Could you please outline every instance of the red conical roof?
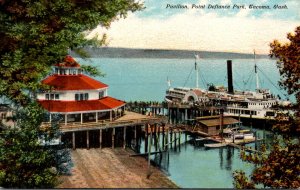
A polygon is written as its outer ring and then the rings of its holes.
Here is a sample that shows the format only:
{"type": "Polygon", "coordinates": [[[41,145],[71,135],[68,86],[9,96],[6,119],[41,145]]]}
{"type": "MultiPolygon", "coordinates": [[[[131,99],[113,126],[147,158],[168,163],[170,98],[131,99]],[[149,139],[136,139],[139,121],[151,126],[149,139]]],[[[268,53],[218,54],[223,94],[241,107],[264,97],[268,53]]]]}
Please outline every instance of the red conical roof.
{"type": "Polygon", "coordinates": [[[50,112],[65,113],[77,112],[81,112],[86,111],[84,112],[102,111],[106,111],[118,108],[125,105],[125,102],[108,96],[102,98],[98,100],[94,100],[76,101],[67,101],[47,100],[41,100],[37,101],[42,105],[42,107],[50,112]]]}
{"type": "Polygon", "coordinates": [[[54,90],[92,90],[104,88],[108,87],[109,86],[105,84],[87,76],[83,75],[52,75],[43,80],[42,83],[54,87],[54,90]]]}

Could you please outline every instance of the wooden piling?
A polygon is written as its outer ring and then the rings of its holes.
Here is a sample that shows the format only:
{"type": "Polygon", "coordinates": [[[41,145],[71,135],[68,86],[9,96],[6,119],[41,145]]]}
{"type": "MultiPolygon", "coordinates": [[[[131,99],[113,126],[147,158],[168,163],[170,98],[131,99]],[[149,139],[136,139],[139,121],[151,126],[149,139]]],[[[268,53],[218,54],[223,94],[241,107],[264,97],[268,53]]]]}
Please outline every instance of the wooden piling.
{"type": "Polygon", "coordinates": [[[134,126],[134,137],[135,147],[136,149],[138,144],[137,131],[137,126],[134,126]]]}
{"type": "Polygon", "coordinates": [[[149,179],[151,175],[151,171],[150,158],[151,149],[152,143],[152,126],[150,126],[151,131],[150,132],[150,140],[149,145],[148,160],[148,166],[147,179],[149,179]]]}
{"type": "Polygon", "coordinates": [[[158,127],[156,123],[154,126],[154,139],[155,147],[155,151],[157,151],[158,147],[158,143],[157,134],[157,130],[158,132],[157,127],[158,127]]]}
{"type": "Polygon", "coordinates": [[[102,129],[100,129],[99,132],[99,148],[102,149],[102,129]]]}
{"type": "Polygon", "coordinates": [[[162,147],[166,146],[165,145],[165,124],[163,124],[162,127],[162,147]]]}
{"type": "Polygon", "coordinates": [[[257,141],[257,131],[254,132],[255,136],[255,150],[259,149],[258,148],[257,141]]]}
{"type": "Polygon", "coordinates": [[[171,128],[170,133],[170,147],[172,150],[172,145],[173,141],[172,143],[173,139],[173,130],[171,128]]]}
{"type": "Polygon", "coordinates": [[[76,141],[75,136],[75,132],[72,132],[72,146],[74,151],[76,149],[76,145],[75,142],[76,144],[75,139],[76,141]]]}
{"type": "Polygon", "coordinates": [[[177,108],[176,111],[176,124],[180,123],[179,122],[179,108],[177,108]]]}
{"type": "Polygon", "coordinates": [[[174,148],[176,152],[177,149],[177,134],[175,130],[174,135],[174,148]]]}
{"type": "Polygon", "coordinates": [[[115,147],[114,140],[115,142],[115,128],[113,128],[112,135],[112,149],[116,148],[115,147]]]}
{"type": "Polygon", "coordinates": [[[125,150],[126,146],[126,126],[124,126],[123,133],[123,147],[125,150]]]}
{"type": "Polygon", "coordinates": [[[179,151],[180,151],[181,137],[181,131],[179,131],[178,144],[179,151]]]}
{"type": "Polygon", "coordinates": [[[172,123],[171,122],[170,110],[169,107],[167,111],[168,113],[168,123],[172,123]]]}
{"type": "Polygon", "coordinates": [[[87,145],[87,149],[91,148],[90,147],[89,142],[89,131],[87,129],[86,134],[86,139],[87,143],[86,141],[87,145]]]}
{"type": "Polygon", "coordinates": [[[148,152],[148,125],[149,124],[145,125],[145,150],[144,148],[145,152],[148,152]]]}
{"type": "Polygon", "coordinates": [[[165,141],[165,142],[167,145],[168,146],[164,145],[165,150],[166,149],[169,149],[169,127],[166,132],[165,141]]]}

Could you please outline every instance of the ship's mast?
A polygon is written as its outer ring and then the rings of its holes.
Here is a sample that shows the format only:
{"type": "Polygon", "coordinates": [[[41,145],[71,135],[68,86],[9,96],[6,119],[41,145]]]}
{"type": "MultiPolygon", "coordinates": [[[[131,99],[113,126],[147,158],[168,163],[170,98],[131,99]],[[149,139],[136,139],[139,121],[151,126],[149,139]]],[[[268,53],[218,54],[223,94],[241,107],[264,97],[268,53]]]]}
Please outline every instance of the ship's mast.
{"type": "Polygon", "coordinates": [[[196,78],[196,88],[199,88],[199,84],[198,83],[199,79],[199,75],[197,63],[197,59],[199,59],[199,55],[195,54],[195,64],[196,78]]]}
{"type": "Polygon", "coordinates": [[[167,81],[168,89],[170,89],[171,85],[171,81],[167,76],[167,81]]]}
{"type": "Polygon", "coordinates": [[[257,70],[256,59],[256,54],[254,49],[254,59],[255,67],[256,81],[256,89],[259,89],[260,88],[259,83],[259,78],[257,70]]]}

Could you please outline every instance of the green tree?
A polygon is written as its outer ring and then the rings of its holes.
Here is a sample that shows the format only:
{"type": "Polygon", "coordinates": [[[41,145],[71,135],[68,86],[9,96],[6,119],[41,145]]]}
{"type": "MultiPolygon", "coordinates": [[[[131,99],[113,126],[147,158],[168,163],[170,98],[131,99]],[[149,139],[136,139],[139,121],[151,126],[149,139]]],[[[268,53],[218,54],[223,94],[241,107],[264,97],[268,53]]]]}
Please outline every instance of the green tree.
{"type": "Polygon", "coordinates": [[[277,64],[282,78],[279,84],[291,94],[295,94],[297,101],[297,109],[295,115],[291,116],[287,122],[283,116],[279,116],[277,124],[273,126],[273,130],[276,135],[272,146],[270,152],[267,151],[264,144],[260,150],[262,154],[250,154],[243,151],[241,153],[241,158],[245,161],[253,163],[257,165],[249,179],[243,171],[235,171],[234,176],[234,185],[236,188],[251,189],[256,187],[255,185],[260,184],[265,187],[278,188],[300,188],[300,139],[299,141],[300,133],[299,113],[300,95],[300,40],[300,27],[297,27],[294,34],[290,33],[286,36],[291,42],[284,44],[282,44],[276,40],[270,44],[271,49],[270,56],[278,59],[277,64]]]}
{"type": "Polygon", "coordinates": [[[8,188],[34,188],[38,187],[43,188],[51,188],[58,184],[57,176],[62,173],[64,174],[68,173],[68,169],[70,161],[70,156],[68,151],[61,145],[50,145],[51,140],[58,138],[59,134],[57,130],[58,126],[53,124],[51,127],[44,128],[38,127],[40,126],[44,116],[44,110],[37,105],[37,103],[33,103],[19,110],[15,116],[15,126],[8,130],[3,130],[0,135],[0,186],[8,188]]]}

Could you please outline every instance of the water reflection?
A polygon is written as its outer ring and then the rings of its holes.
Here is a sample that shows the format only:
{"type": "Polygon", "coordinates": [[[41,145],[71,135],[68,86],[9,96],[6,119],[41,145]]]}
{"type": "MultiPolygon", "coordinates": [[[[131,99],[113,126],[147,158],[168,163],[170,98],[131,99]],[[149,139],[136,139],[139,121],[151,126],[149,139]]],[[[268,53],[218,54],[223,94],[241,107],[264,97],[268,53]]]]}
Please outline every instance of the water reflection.
{"type": "Polygon", "coordinates": [[[225,168],[227,169],[225,170],[231,170],[232,168],[232,158],[234,154],[234,148],[232,147],[228,147],[225,149],[227,149],[226,164],[225,168]]]}
{"type": "MultiPolygon", "coordinates": [[[[210,148],[203,147],[207,141],[197,141],[193,136],[188,136],[188,142],[181,142],[181,145],[177,145],[176,151],[174,146],[167,151],[157,154],[151,156],[152,162],[168,175],[171,180],[181,187],[186,188],[233,188],[232,180],[233,182],[232,173],[236,170],[244,170],[248,176],[251,173],[255,166],[251,164],[244,162],[240,159],[240,151],[237,149],[232,147],[210,148]]],[[[141,142],[140,147],[142,153],[144,150],[144,142],[141,142]]],[[[263,136],[263,130],[257,130],[257,134],[263,136]]],[[[255,142],[246,146],[255,147],[255,142]]],[[[264,135],[271,138],[268,133],[264,135]]],[[[260,141],[257,145],[258,148],[261,143],[260,141]]],[[[268,138],[267,141],[271,141],[268,138]]],[[[153,152],[155,149],[153,146],[153,152]]]]}
{"type": "Polygon", "coordinates": [[[223,147],[221,147],[220,149],[219,147],[219,152],[220,164],[220,168],[223,169],[223,147]]]}

